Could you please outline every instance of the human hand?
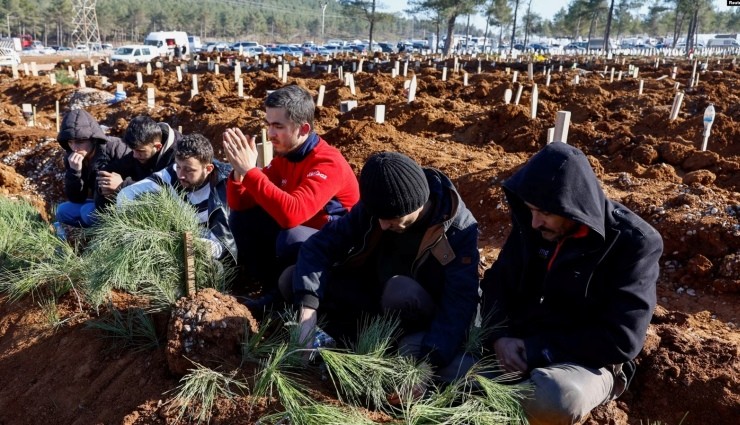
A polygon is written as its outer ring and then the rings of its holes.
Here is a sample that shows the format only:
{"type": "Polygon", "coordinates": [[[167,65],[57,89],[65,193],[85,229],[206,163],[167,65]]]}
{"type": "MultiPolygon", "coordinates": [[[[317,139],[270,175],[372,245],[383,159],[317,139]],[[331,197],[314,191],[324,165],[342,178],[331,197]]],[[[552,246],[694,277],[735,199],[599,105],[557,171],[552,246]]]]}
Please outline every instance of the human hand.
{"type": "Polygon", "coordinates": [[[494,348],[498,361],[506,372],[517,372],[524,373],[528,371],[525,346],[523,339],[515,338],[503,337],[498,339],[494,343],[494,348]]]}
{"type": "Polygon", "coordinates": [[[83,166],[83,162],[85,157],[81,154],[76,152],[72,152],[69,156],[68,159],[70,167],[71,168],[76,171],[81,171],[83,166]]]}
{"type": "Polygon", "coordinates": [[[398,406],[405,402],[413,401],[417,401],[423,396],[427,389],[427,385],[423,382],[419,382],[412,386],[408,392],[401,392],[397,391],[390,394],[386,397],[389,404],[393,406],[398,406]]]}
{"type": "Polygon", "coordinates": [[[97,183],[100,191],[104,196],[108,196],[116,193],[119,189],[123,181],[122,177],[118,173],[102,171],[98,171],[97,178],[97,183]]]}
{"type": "Polygon", "coordinates": [[[240,129],[236,128],[225,129],[223,136],[223,144],[227,159],[234,169],[234,180],[241,182],[247,172],[253,168],[255,168],[257,163],[258,153],[254,136],[245,136],[240,129]]]}

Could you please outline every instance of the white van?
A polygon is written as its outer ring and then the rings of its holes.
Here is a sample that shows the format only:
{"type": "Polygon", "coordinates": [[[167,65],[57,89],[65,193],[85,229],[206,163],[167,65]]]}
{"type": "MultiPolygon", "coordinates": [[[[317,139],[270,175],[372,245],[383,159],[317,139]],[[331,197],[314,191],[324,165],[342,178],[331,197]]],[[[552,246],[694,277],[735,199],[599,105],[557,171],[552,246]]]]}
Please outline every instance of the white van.
{"type": "Polygon", "coordinates": [[[143,45],[153,46],[158,49],[158,53],[166,56],[169,55],[173,55],[175,46],[179,47],[182,53],[182,47],[186,46],[186,54],[191,52],[187,33],[182,31],[159,31],[157,32],[151,32],[146,38],[143,45]]]}
{"type": "Polygon", "coordinates": [[[134,63],[146,63],[159,56],[158,52],[154,46],[144,45],[126,45],[120,47],[111,55],[110,59],[111,63],[119,62],[134,63]]]}
{"type": "Polygon", "coordinates": [[[712,48],[733,48],[740,47],[740,43],[732,38],[714,38],[707,41],[707,47],[712,48]]]}
{"type": "Polygon", "coordinates": [[[189,48],[188,54],[189,53],[193,53],[200,52],[203,46],[202,44],[199,36],[188,36],[189,48]]]}

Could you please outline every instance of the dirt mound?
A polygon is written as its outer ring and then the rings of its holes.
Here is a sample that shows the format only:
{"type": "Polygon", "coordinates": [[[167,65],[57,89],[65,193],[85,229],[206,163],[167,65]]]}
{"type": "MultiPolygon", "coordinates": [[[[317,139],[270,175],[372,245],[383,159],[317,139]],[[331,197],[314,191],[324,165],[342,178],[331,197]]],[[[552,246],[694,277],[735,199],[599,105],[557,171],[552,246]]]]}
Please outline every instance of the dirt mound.
{"type": "MultiPolygon", "coordinates": [[[[454,72],[454,61],[409,60],[407,76],[390,77],[395,60],[364,61],[363,72],[355,74],[356,95],[335,73],[339,66],[351,71],[354,60],[347,56],[290,67],[288,82],[308,88],[315,96],[325,86],[324,106],[317,108],[314,125],[318,133],[343,152],[357,173],[370,154],[385,150],[401,151],[427,166],[441,169],[451,177],[480,224],[481,271],[492,264],[510,230],[509,212],[500,184],[545,143],[557,111],[572,112],[567,142],[585,151],[607,194],[638,213],[661,232],[665,245],[658,291],[659,305],[631,387],[623,397],[595,410],[587,424],[639,424],[649,420],[676,425],[688,410],[687,423],[733,424],[740,415],[738,354],[740,313],[740,98],[737,91],[738,71],[731,58],[712,58],[697,87],[687,87],[694,63],[674,58],[641,58],[589,59],[572,68],[570,59],[556,57],[534,64],[534,76],[527,76],[527,64],[462,58],[459,62],[468,74],[469,85],[464,85],[462,72],[454,72]],[[703,110],[712,102],[717,110],[707,151],[701,152],[703,110]],[[668,120],[677,82],[686,95],[677,120],[668,120]],[[415,74],[419,83],[415,101],[409,104],[404,82],[415,74]],[[536,119],[530,118],[529,106],[534,83],[538,85],[539,105],[536,119]],[[522,85],[520,104],[503,104],[504,91],[516,91],[522,85]],[[385,123],[376,123],[373,115],[377,104],[386,105],[385,123]],[[343,113],[338,105],[345,100],[356,100],[359,107],[343,113]],[[639,67],[639,79],[629,76],[629,64],[639,67]],[[443,66],[447,66],[447,82],[441,80],[443,66]],[[675,79],[669,77],[674,65],[679,69],[675,79]],[[638,94],[639,80],[643,80],[643,95],[638,94]],[[514,70],[519,72],[517,83],[512,81],[514,70]]],[[[60,328],[51,331],[39,306],[31,298],[12,303],[0,300],[0,423],[172,423],[174,417],[162,408],[163,393],[177,386],[168,364],[179,374],[190,366],[180,361],[187,347],[204,347],[196,353],[203,362],[218,356],[237,362],[235,346],[246,313],[228,297],[204,293],[189,305],[182,301],[172,327],[171,346],[144,353],[106,351],[108,345],[82,326],[95,313],[79,311],[72,295],[62,300],[61,314],[69,320],[60,328]],[[226,335],[202,322],[227,323],[226,335]],[[186,326],[200,333],[188,344],[186,326]]],[[[124,133],[129,118],[145,113],[186,133],[201,132],[212,141],[217,157],[222,159],[221,132],[232,126],[257,135],[264,124],[263,100],[267,91],[282,87],[274,64],[243,63],[244,98],[238,96],[233,66],[223,57],[218,76],[207,70],[207,63],[185,68],[182,81],[177,81],[174,63],[165,62],[148,76],[141,65],[99,65],[99,75],[87,75],[87,86],[113,95],[116,84],[123,84],[128,96],[123,102],[93,104],[86,108],[117,137],[124,133]],[[147,108],[147,88],[156,88],[156,107],[147,108]],[[198,80],[199,94],[191,97],[193,76],[198,80]],[[143,73],[143,87],[137,87],[136,71],[143,73]]],[[[40,210],[52,216],[54,205],[63,200],[62,150],[56,142],[55,101],[64,112],[79,89],[71,85],[51,85],[45,75],[12,80],[9,74],[0,72],[0,193],[34,199],[40,210]],[[36,105],[36,126],[27,128],[20,104],[36,105]]],[[[219,400],[213,421],[221,423],[255,423],[243,404],[219,400]]],[[[126,308],[135,301],[121,294],[114,301],[117,308],[126,308]]]]}

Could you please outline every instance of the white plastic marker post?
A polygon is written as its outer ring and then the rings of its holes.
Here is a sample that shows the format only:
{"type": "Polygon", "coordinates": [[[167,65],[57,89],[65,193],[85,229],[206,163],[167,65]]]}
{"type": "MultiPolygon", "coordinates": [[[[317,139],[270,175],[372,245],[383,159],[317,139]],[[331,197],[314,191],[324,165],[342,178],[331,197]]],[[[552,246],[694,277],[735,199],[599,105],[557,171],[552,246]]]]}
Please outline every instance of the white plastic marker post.
{"type": "Polygon", "coordinates": [[[239,81],[239,80],[241,77],[241,61],[237,61],[234,68],[234,75],[235,81],[239,81]]]}
{"type": "Polygon", "coordinates": [[[52,86],[56,85],[56,76],[54,73],[50,73],[48,74],[50,83],[51,87],[52,86]]]}
{"type": "Polygon", "coordinates": [[[684,92],[678,92],[675,97],[674,100],[670,115],[669,120],[672,121],[676,119],[681,106],[684,94],[684,92]]]}
{"type": "Polygon", "coordinates": [[[535,119],[537,114],[538,100],[538,88],[537,84],[534,84],[532,89],[531,100],[531,116],[530,114],[531,119],[535,119]]]}
{"type": "Polygon", "coordinates": [[[239,98],[243,98],[244,96],[243,83],[243,79],[241,78],[240,77],[237,81],[237,94],[239,98]]]}
{"type": "Polygon", "coordinates": [[[608,82],[612,83],[614,80],[615,69],[616,68],[612,67],[610,73],[610,81],[608,82]]]}
{"type": "Polygon", "coordinates": [[[413,75],[408,89],[408,103],[410,103],[414,101],[417,87],[417,84],[416,75],[413,75]]]}
{"type": "Polygon", "coordinates": [[[514,104],[517,105],[518,105],[520,100],[523,89],[523,85],[520,84],[518,87],[517,92],[514,99],[514,104]]]}
{"type": "Polygon", "coordinates": [[[180,82],[182,81],[182,69],[180,67],[176,67],[176,71],[177,81],[180,82]]]}
{"type": "Polygon", "coordinates": [[[316,106],[321,107],[323,106],[323,104],[325,93],[325,89],[326,89],[325,85],[320,85],[317,99],[316,106]]]}
{"type": "Polygon", "coordinates": [[[143,77],[141,72],[137,72],[136,74],[137,80],[137,88],[141,88],[143,85],[143,77]]]}
{"type": "Polygon", "coordinates": [[[469,73],[465,72],[463,74],[463,86],[468,86],[468,74],[469,73]]]}
{"type": "Polygon", "coordinates": [[[86,88],[85,74],[84,74],[83,70],[79,70],[78,73],[78,80],[79,88],[86,88]]]}
{"type": "Polygon", "coordinates": [[[147,75],[151,75],[152,74],[152,70],[151,63],[147,63],[146,65],[146,69],[147,75]]]}
{"type": "Polygon", "coordinates": [[[375,108],[375,122],[378,123],[384,123],[385,119],[385,105],[376,105],[375,108]]]}
{"type": "Polygon", "coordinates": [[[548,128],[547,131],[547,144],[548,144],[552,143],[554,138],[555,129],[554,127],[552,128],[548,128]]]}
{"type": "Polygon", "coordinates": [[[59,133],[60,127],[60,102],[57,100],[55,103],[55,117],[56,129],[57,133],[59,133]]]}
{"type": "Polygon", "coordinates": [[[348,74],[349,85],[350,89],[350,93],[354,96],[356,95],[356,89],[354,79],[354,74],[348,74]]]}
{"type": "Polygon", "coordinates": [[[149,87],[148,89],[147,87],[147,104],[148,108],[154,108],[155,104],[155,90],[153,87],[149,87]]]}
{"type": "Polygon", "coordinates": [[[442,74],[441,81],[446,81],[447,79],[447,68],[446,66],[442,68],[442,74]]]}
{"type": "Polygon", "coordinates": [[[197,95],[198,95],[199,91],[198,90],[198,85],[197,74],[193,74],[192,77],[192,81],[191,98],[197,95]]]}
{"type": "Polygon", "coordinates": [[[549,72],[546,76],[546,87],[549,87],[550,85],[551,79],[551,75],[549,72]]]}
{"type": "Polygon", "coordinates": [[[504,100],[505,104],[509,104],[511,102],[512,96],[512,90],[507,88],[505,91],[504,96],[504,100]]]}
{"type": "Polygon", "coordinates": [[[533,63],[531,62],[528,63],[528,68],[527,73],[528,71],[528,77],[530,81],[533,81],[534,76],[534,72],[533,63]]]}
{"type": "Polygon", "coordinates": [[[36,77],[40,74],[38,74],[38,70],[36,62],[31,62],[30,67],[31,65],[31,75],[35,77],[36,77]]]}
{"type": "Polygon", "coordinates": [[[638,96],[641,96],[643,93],[644,80],[642,79],[639,80],[638,96]]]}
{"type": "Polygon", "coordinates": [[[571,111],[558,111],[556,115],[556,120],[553,141],[558,142],[567,143],[567,139],[570,121],[571,111]]]}
{"type": "Polygon", "coordinates": [[[516,83],[518,78],[518,71],[514,71],[512,75],[513,75],[512,78],[512,83],[516,83]]]}
{"type": "Polygon", "coordinates": [[[703,120],[704,127],[702,147],[701,145],[701,151],[706,151],[709,137],[710,135],[711,127],[714,121],[715,117],[715,110],[713,104],[710,104],[705,110],[703,120]]]}

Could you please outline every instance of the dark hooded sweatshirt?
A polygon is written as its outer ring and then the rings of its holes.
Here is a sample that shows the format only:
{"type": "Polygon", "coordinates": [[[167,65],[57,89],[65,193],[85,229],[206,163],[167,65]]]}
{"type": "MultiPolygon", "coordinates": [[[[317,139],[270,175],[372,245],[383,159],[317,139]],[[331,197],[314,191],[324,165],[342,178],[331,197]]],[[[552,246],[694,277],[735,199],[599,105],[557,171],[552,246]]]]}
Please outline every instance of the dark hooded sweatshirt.
{"type": "MultiPolygon", "coordinates": [[[[167,123],[157,123],[162,132],[162,149],[145,163],[139,162],[133,155],[133,151],[129,152],[120,159],[116,161],[111,161],[104,169],[105,171],[112,172],[119,174],[123,180],[119,190],[145,178],[158,171],[165,169],[174,162],[174,149],[177,142],[182,138],[182,134],[176,130],[171,128],[167,123]]],[[[114,194],[110,200],[100,195],[95,197],[96,207],[100,208],[116,198],[114,194]]]]}
{"type": "Polygon", "coordinates": [[[70,202],[81,203],[96,196],[97,188],[96,180],[98,171],[104,168],[110,162],[121,158],[130,150],[119,138],[106,136],[99,124],[89,113],[81,109],[76,109],[67,113],[62,121],[57,139],[66,153],[64,157],[65,173],[65,194],[70,202]],[[72,151],[69,145],[70,140],[83,140],[91,138],[95,147],[95,152],[92,158],[83,162],[82,170],[76,171],[70,167],[68,158],[72,151]]]}
{"type": "Polygon", "coordinates": [[[589,367],[598,368],[626,362],[636,357],[644,344],[646,331],[656,304],[656,283],[663,246],[662,239],[656,230],[624,206],[606,198],[586,157],[580,150],[563,143],[551,143],[533,156],[528,163],[502,184],[512,211],[512,230],[497,260],[485,274],[481,284],[483,295],[483,312],[492,316],[492,324],[505,324],[492,333],[487,346],[504,336],[524,339],[529,369],[561,362],[573,362],[589,367]],[[575,234],[549,246],[531,226],[531,213],[524,201],[542,210],[574,220],[582,225],[575,234]]]}

